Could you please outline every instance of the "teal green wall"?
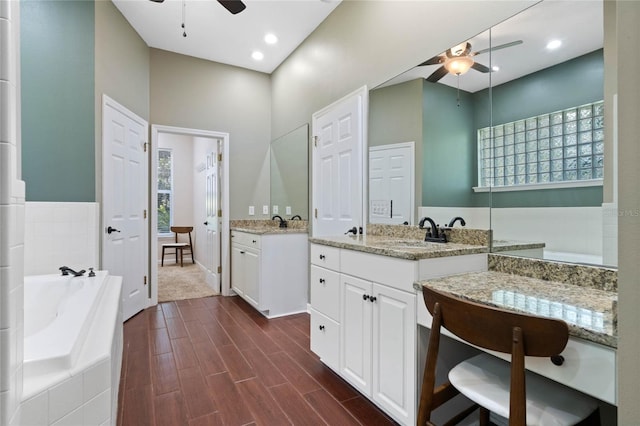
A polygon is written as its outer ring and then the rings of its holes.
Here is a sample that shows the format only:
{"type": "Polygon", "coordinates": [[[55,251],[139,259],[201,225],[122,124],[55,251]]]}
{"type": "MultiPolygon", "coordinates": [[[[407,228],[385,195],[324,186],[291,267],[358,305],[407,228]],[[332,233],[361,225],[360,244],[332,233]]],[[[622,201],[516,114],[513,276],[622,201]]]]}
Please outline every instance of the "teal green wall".
{"type": "MultiPolygon", "coordinates": [[[[492,120],[494,124],[500,124],[601,100],[604,96],[604,71],[603,50],[598,50],[577,58],[492,88],[492,120]]],[[[603,199],[602,186],[593,187],[537,190],[533,191],[493,192],[491,202],[493,207],[559,207],[582,206],[601,206],[603,199]]],[[[487,104],[489,97],[488,89],[474,94],[477,128],[487,127],[491,122],[481,107],[487,104]]]]}
{"type": "Polygon", "coordinates": [[[48,201],[95,202],[94,72],[94,1],[60,1],[56,0],[34,1],[21,1],[21,55],[22,177],[26,184],[26,201],[48,201]]]}
{"type": "Polygon", "coordinates": [[[471,93],[459,91],[459,106],[457,100],[457,89],[441,84],[425,82],[423,88],[423,169],[422,179],[423,191],[422,206],[457,207],[474,207],[489,206],[488,193],[474,193],[472,187],[476,185],[476,167],[477,159],[475,114],[477,109],[471,93]]]}

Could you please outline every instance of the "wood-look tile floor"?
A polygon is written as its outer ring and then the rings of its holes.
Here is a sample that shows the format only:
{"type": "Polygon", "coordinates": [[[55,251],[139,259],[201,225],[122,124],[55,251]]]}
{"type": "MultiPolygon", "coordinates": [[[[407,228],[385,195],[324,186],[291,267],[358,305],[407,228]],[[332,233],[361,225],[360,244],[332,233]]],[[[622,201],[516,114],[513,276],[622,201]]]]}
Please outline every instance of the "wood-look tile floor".
{"type": "Polygon", "coordinates": [[[300,314],[269,320],[257,312],[239,297],[216,297],[162,303],[139,313],[124,324],[124,350],[118,409],[118,426],[166,425],[170,426],[235,425],[394,425],[393,421],[321,362],[310,350],[309,329],[309,314],[300,314]]]}

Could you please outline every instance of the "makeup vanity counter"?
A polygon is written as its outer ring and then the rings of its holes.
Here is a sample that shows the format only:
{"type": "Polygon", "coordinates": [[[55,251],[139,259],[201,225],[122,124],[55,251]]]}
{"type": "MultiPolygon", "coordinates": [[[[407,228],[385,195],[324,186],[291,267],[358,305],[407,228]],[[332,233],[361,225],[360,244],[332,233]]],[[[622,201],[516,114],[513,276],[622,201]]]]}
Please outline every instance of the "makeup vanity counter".
{"type": "MultiPolygon", "coordinates": [[[[520,312],[561,319],[569,325],[570,339],[563,353],[564,363],[560,366],[552,364],[549,359],[527,358],[526,367],[535,372],[612,404],[616,404],[617,290],[617,272],[613,269],[491,254],[488,259],[488,271],[477,272],[420,281],[416,283],[416,290],[421,291],[422,285],[452,294],[474,302],[520,312]]],[[[418,324],[431,328],[431,317],[422,302],[418,307],[418,324]]],[[[443,334],[456,338],[443,329],[443,334]]]]}

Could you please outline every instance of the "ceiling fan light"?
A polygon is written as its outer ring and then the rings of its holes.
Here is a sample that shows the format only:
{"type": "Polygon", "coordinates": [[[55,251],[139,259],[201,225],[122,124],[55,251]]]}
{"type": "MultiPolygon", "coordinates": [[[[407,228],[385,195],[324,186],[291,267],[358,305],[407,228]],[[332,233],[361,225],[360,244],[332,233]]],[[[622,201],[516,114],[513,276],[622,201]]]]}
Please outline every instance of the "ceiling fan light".
{"type": "Polygon", "coordinates": [[[462,75],[468,71],[474,63],[474,61],[471,57],[465,56],[461,56],[459,57],[455,57],[447,58],[444,64],[445,69],[450,73],[458,75],[462,75]]]}

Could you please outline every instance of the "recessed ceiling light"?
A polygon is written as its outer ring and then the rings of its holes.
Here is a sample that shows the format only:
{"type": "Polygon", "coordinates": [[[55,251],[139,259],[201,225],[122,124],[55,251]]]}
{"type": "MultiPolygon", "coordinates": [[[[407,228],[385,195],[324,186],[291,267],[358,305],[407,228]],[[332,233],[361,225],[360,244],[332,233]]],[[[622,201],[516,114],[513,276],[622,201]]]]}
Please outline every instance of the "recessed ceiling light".
{"type": "Polygon", "coordinates": [[[500,70],[500,67],[498,66],[493,66],[492,69],[492,71],[496,72],[500,70]]]}
{"type": "Polygon", "coordinates": [[[262,52],[258,51],[253,51],[251,56],[252,56],[253,59],[259,61],[263,59],[264,58],[264,54],[262,52]]]}
{"type": "Polygon", "coordinates": [[[274,44],[278,42],[278,39],[276,35],[272,33],[269,33],[265,35],[264,40],[267,44],[274,44]]]}
{"type": "Polygon", "coordinates": [[[563,41],[555,39],[557,40],[553,40],[547,43],[546,48],[550,50],[553,50],[559,48],[562,44],[562,42],[563,41]]]}

